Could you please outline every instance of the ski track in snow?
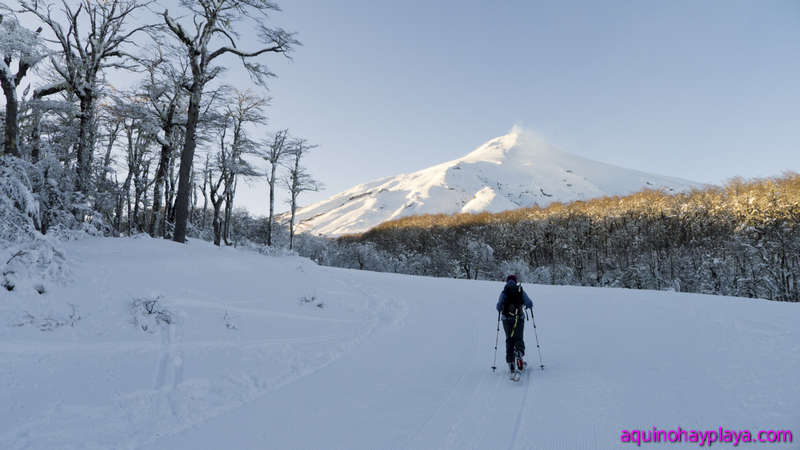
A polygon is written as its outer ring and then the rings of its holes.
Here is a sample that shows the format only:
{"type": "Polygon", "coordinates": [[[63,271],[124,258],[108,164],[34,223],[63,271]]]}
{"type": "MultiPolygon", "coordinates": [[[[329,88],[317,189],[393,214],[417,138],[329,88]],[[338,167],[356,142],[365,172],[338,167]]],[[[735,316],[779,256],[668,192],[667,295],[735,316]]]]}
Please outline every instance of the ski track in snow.
{"type": "MultiPolygon", "coordinates": [[[[360,323],[362,332],[344,345],[348,349],[353,347],[374,332],[376,327],[383,322],[396,323],[402,319],[404,308],[396,299],[378,296],[377,292],[356,284],[349,284],[340,278],[334,281],[344,289],[338,292],[347,293],[351,295],[355,292],[359,293],[365,298],[371,299],[371,305],[378,313],[371,316],[364,327],[364,321],[329,318],[306,317],[294,314],[286,314],[249,308],[223,308],[229,310],[268,315],[300,320],[317,320],[348,323],[360,323]]],[[[327,361],[301,373],[295,377],[276,384],[269,389],[263,391],[244,402],[240,402],[218,411],[216,414],[205,417],[201,420],[190,423],[186,423],[182,426],[175,428],[167,435],[160,436],[156,439],[148,440],[138,443],[142,447],[148,447],[159,442],[162,438],[179,433],[197,426],[220,415],[233,413],[238,409],[267,395],[272,391],[283,388],[317,372],[334,362],[341,355],[337,355],[327,361]]],[[[336,342],[332,339],[317,340],[306,338],[296,338],[293,342],[315,343],[324,342],[336,342]]],[[[202,302],[184,302],[187,303],[220,309],[219,305],[202,302]]]]}
{"type": "Polygon", "coordinates": [[[75,282],[65,287],[53,287],[46,298],[0,296],[0,323],[14,324],[22,310],[36,317],[62,317],[68,302],[79,306],[81,320],[46,333],[33,326],[0,326],[0,403],[0,449],[98,448],[151,449],[287,448],[408,449],[591,449],[630,448],[618,442],[621,429],[685,428],[799,429],[800,388],[785,377],[800,371],[800,312],[795,304],[658,292],[524,285],[534,301],[546,368],[540,371],[530,322],[526,322],[529,364],[520,383],[507,380],[502,330],[497,355],[500,370],[491,372],[496,327],[494,305],[502,283],[426,278],[318,267],[301,258],[274,258],[192,242],[188,247],[143,238],[73,242],[67,247],[75,259],[75,282]],[[145,332],[131,324],[130,300],[158,297],[174,320],[145,332]]]}
{"type": "MultiPolygon", "coordinates": [[[[154,329],[153,335],[134,333],[135,339],[67,339],[46,340],[48,333],[33,333],[32,338],[7,340],[0,343],[0,358],[20,359],[38,355],[39,361],[59,361],[69,358],[94,359],[95,355],[117,360],[127,354],[137,359],[150,354],[158,355],[151,379],[141,365],[136,378],[153,380],[148,390],[147,384],[127,393],[114,387],[116,400],[102,405],[85,405],[83,399],[58,400],[43,412],[30,411],[28,421],[8,421],[0,429],[0,448],[135,448],[201,424],[217,416],[228,413],[274,390],[280,389],[320,370],[357,345],[380,324],[399,320],[402,309],[395,299],[388,300],[340,278],[333,278],[330,284],[307,290],[304,286],[295,298],[301,297],[304,289],[324,303],[321,310],[310,304],[300,313],[264,308],[264,298],[244,297],[210,301],[184,295],[163,295],[163,305],[175,316],[173,323],[154,329]],[[239,322],[280,320],[274,324],[285,328],[287,324],[317,323],[330,329],[348,331],[295,337],[261,337],[257,339],[243,339],[226,335],[217,340],[188,338],[186,328],[194,317],[206,321],[209,314],[218,316],[236,314],[239,322]],[[286,368],[266,377],[255,373],[230,373],[217,380],[200,378],[191,370],[187,372],[186,364],[209,352],[237,352],[257,361],[266,358],[286,368]],[[349,312],[350,305],[334,305],[334,311],[327,311],[335,298],[360,300],[363,304],[349,312]],[[79,439],[67,430],[82,428],[89,433],[79,439]],[[313,349],[309,357],[299,356],[307,347],[313,349]],[[93,428],[92,423],[106,425],[93,428]]],[[[91,290],[113,296],[115,289],[109,287],[112,272],[103,267],[99,277],[78,273],[90,285],[101,285],[91,290]]],[[[271,260],[258,255],[236,252],[233,256],[243,256],[263,262],[271,260]]],[[[317,267],[304,268],[302,262],[294,270],[304,273],[317,267]]],[[[23,374],[16,374],[21,378],[13,384],[24,386],[23,374]]],[[[303,326],[300,331],[320,328],[303,326]]],[[[77,264],[85,268],[90,265],[82,261],[77,264]]],[[[150,295],[145,291],[131,297],[150,295]]],[[[130,327],[126,319],[120,325],[130,327]]],[[[117,242],[105,241],[113,247],[117,242]]]]}
{"type": "MultiPolygon", "coordinates": [[[[197,426],[220,415],[232,413],[243,406],[269,394],[269,392],[283,388],[319,371],[335,361],[339,354],[329,360],[301,373],[297,376],[276,384],[269,389],[264,390],[246,401],[235,404],[220,410],[216,414],[207,416],[200,420],[185,424],[175,428],[167,435],[163,435],[155,439],[140,442],[137,446],[147,447],[170,435],[174,435],[197,426]]],[[[358,323],[362,325],[362,333],[350,341],[343,344],[348,348],[352,348],[366,337],[373,333],[378,324],[383,320],[391,319],[397,322],[403,314],[370,317],[365,328],[362,321],[308,317],[292,314],[284,314],[248,308],[228,308],[224,309],[236,311],[276,316],[285,318],[301,320],[318,320],[348,323],[358,323]]],[[[365,298],[372,298],[378,311],[386,311],[390,306],[397,307],[396,300],[376,297],[374,292],[371,292],[359,285],[349,285],[341,280],[336,280],[345,290],[349,288],[351,295],[353,291],[361,293],[365,298]]],[[[331,339],[317,340],[305,338],[296,338],[293,342],[315,343],[324,342],[335,342],[331,339]]],[[[208,307],[218,308],[218,305],[199,302],[187,302],[208,307]]],[[[402,311],[402,306],[397,309],[402,311]]]]}
{"type": "Polygon", "coordinates": [[[530,368],[525,370],[525,389],[515,423],[510,444],[508,448],[513,449],[516,442],[518,434],[520,430],[526,405],[529,392],[531,388],[530,379],[530,368]]]}
{"type": "MultiPolygon", "coordinates": [[[[452,386],[445,397],[432,412],[430,415],[419,428],[417,432],[413,434],[412,439],[400,448],[411,448],[416,447],[420,444],[418,441],[425,431],[429,429],[431,424],[435,418],[439,417],[442,413],[446,411],[445,407],[449,405],[454,401],[458,394],[460,394],[468,379],[466,370],[460,374],[460,376],[452,386]]],[[[476,347],[478,334],[476,331],[473,335],[473,347],[465,349],[459,360],[468,361],[462,356],[468,356],[470,353],[477,356],[476,347]]],[[[472,363],[475,362],[473,357],[472,363]]]]}

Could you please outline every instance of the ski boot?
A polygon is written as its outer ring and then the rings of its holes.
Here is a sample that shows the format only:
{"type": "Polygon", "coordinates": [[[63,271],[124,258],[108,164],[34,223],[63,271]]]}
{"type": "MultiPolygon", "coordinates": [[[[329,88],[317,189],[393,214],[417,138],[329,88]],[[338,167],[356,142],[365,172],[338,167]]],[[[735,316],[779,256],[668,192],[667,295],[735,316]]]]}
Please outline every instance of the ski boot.
{"type": "Polygon", "coordinates": [[[523,354],[519,351],[518,351],[516,352],[515,353],[515,358],[516,368],[518,372],[522,372],[526,369],[527,365],[527,361],[526,363],[523,358],[523,354]]]}
{"type": "Polygon", "coordinates": [[[508,362],[509,368],[509,376],[510,380],[515,381],[519,381],[520,379],[520,372],[516,370],[516,366],[515,362],[510,362],[509,364],[508,362]]]}

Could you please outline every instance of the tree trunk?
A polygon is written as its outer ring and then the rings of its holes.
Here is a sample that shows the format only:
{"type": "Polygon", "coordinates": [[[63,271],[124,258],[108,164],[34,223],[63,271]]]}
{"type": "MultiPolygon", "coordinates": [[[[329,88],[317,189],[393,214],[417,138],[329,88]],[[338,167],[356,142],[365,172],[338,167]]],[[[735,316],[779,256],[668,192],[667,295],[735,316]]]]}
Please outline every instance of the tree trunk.
{"type": "Polygon", "coordinates": [[[178,189],[175,201],[175,228],[173,238],[174,241],[183,243],[186,239],[186,233],[189,210],[190,192],[191,187],[190,178],[196,144],[196,130],[199,117],[200,104],[202,91],[202,84],[200,80],[200,76],[196,75],[192,89],[187,116],[186,133],[184,144],[181,156],[181,162],[179,172],[178,189]]]}
{"type": "Polygon", "coordinates": [[[224,232],[223,234],[226,245],[231,245],[229,241],[230,237],[231,221],[232,218],[233,200],[235,196],[236,186],[237,181],[236,180],[235,175],[232,175],[233,180],[232,185],[229,190],[226,191],[226,200],[225,215],[224,232]]]}
{"type": "Polygon", "coordinates": [[[115,237],[119,237],[121,234],[122,217],[124,205],[123,196],[123,192],[121,188],[119,188],[118,181],[117,179],[117,187],[118,187],[116,203],[115,214],[116,216],[114,221],[115,237]]]}
{"type": "Polygon", "coordinates": [[[222,228],[220,220],[221,207],[224,196],[217,197],[212,192],[213,217],[212,226],[213,224],[214,238],[214,245],[220,246],[221,242],[222,232],[222,228]]]}
{"type": "MultiPolygon", "coordinates": [[[[130,187],[132,176],[132,172],[129,172],[123,185],[123,190],[121,195],[125,197],[122,198],[127,201],[128,213],[128,235],[130,235],[130,218],[131,214],[130,197],[130,187]]],[[[120,214],[122,210],[120,207],[120,214]]],[[[120,215],[120,222],[121,220],[121,213],[120,215]]],[[[120,233],[121,231],[121,225],[120,227],[120,233]]]]}
{"type": "Polygon", "coordinates": [[[208,194],[207,190],[210,181],[209,178],[209,160],[207,156],[203,176],[203,183],[202,192],[204,199],[203,205],[201,226],[201,230],[205,231],[206,229],[207,216],[208,194]]]}
{"type": "Polygon", "coordinates": [[[7,72],[3,72],[0,76],[0,83],[6,99],[5,118],[4,152],[16,157],[20,157],[18,146],[18,100],[16,92],[16,86],[13,79],[11,79],[11,74],[7,72]]]}
{"type": "Polygon", "coordinates": [[[291,210],[290,225],[289,230],[290,231],[289,250],[293,249],[294,228],[294,224],[296,208],[296,196],[292,194],[291,201],[291,210]]]}
{"type": "MultiPolygon", "coordinates": [[[[160,224],[159,218],[161,208],[162,192],[165,183],[171,150],[170,145],[162,145],[161,149],[161,153],[158,166],[156,171],[154,183],[153,202],[153,212],[150,223],[148,227],[148,233],[153,237],[159,235],[163,235],[164,231],[160,224]]],[[[164,214],[167,214],[165,209],[164,214]]]]}
{"type": "Polygon", "coordinates": [[[31,159],[33,163],[39,162],[40,156],[41,126],[41,107],[38,99],[34,99],[32,107],[32,116],[31,143],[31,159]]]}
{"type": "Polygon", "coordinates": [[[134,206],[133,219],[131,222],[133,226],[131,233],[138,233],[139,229],[139,210],[141,194],[141,190],[140,183],[138,181],[134,183],[134,206]]]}
{"type": "Polygon", "coordinates": [[[168,222],[175,223],[175,190],[177,179],[175,175],[175,163],[176,159],[174,154],[170,156],[170,161],[167,180],[166,178],[167,186],[165,194],[165,213],[163,226],[165,231],[168,222]]]}
{"type": "Polygon", "coordinates": [[[94,139],[93,122],[93,118],[94,98],[90,95],[84,95],[80,100],[80,113],[79,136],[77,144],[77,190],[85,194],[89,192],[92,156],[94,139]]]}
{"type": "MultiPolygon", "coordinates": [[[[119,121],[115,126],[114,130],[110,132],[105,154],[103,161],[103,179],[110,182],[107,178],[108,174],[110,173],[111,157],[115,141],[116,141],[117,134],[120,127],[119,121]]],[[[34,114],[38,116],[38,112],[34,114]]],[[[35,117],[34,120],[38,120],[35,117]]]]}
{"type": "Polygon", "coordinates": [[[191,169],[190,176],[190,198],[189,213],[188,220],[190,225],[195,225],[195,219],[194,214],[196,202],[196,186],[194,172],[194,168],[191,169]]]}
{"type": "Polygon", "coordinates": [[[271,173],[269,181],[269,214],[267,226],[267,245],[272,247],[272,235],[274,215],[274,202],[275,196],[274,192],[276,172],[276,163],[271,163],[271,173]]]}

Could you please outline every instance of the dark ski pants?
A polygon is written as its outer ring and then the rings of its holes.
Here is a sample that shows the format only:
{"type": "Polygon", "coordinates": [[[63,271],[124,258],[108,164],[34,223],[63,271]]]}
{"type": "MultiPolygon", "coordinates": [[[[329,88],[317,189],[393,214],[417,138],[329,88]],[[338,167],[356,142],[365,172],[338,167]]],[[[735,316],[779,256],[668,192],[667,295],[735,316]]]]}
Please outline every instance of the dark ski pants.
{"type": "Polygon", "coordinates": [[[521,316],[516,319],[513,317],[506,317],[504,316],[502,320],[506,338],[506,362],[510,363],[514,361],[514,351],[518,349],[523,356],[525,354],[524,333],[524,321],[525,317],[521,316]]]}

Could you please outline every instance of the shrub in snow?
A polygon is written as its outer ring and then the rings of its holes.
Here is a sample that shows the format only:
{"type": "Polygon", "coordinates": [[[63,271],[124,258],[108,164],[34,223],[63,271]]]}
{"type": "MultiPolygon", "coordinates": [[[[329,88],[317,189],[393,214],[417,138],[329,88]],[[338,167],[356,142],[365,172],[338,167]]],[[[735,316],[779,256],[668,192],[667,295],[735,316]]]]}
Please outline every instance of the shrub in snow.
{"type": "Polygon", "coordinates": [[[318,308],[322,309],[323,307],[324,309],[324,303],[318,300],[315,295],[311,295],[309,296],[304,296],[299,299],[300,303],[303,304],[312,304],[318,308]]]}
{"type": "Polygon", "coordinates": [[[225,325],[227,329],[232,330],[238,330],[238,326],[235,323],[235,319],[226,309],[223,319],[225,325]]]}
{"type": "Polygon", "coordinates": [[[0,246],[4,240],[6,244],[16,242],[31,240],[38,234],[39,203],[33,193],[32,185],[29,173],[35,170],[30,164],[18,158],[5,156],[0,159],[0,246]]]}
{"type": "Polygon", "coordinates": [[[133,325],[148,333],[153,333],[161,327],[170,325],[174,323],[174,315],[163,304],[162,296],[155,297],[149,297],[135,298],[130,305],[131,321],[133,325]]]}
{"type": "Polygon", "coordinates": [[[109,235],[111,228],[101,214],[93,209],[85,199],[73,190],[74,180],[71,171],[65,169],[59,161],[54,158],[46,158],[35,164],[7,155],[0,159],[0,242],[16,242],[29,241],[42,234],[52,234],[61,239],[72,240],[88,235],[92,236],[109,235]]]}
{"type": "Polygon", "coordinates": [[[0,278],[0,284],[8,290],[18,292],[36,292],[40,294],[46,293],[46,287],[49,282],[64,283],[70,278],[70,271],[64,254],[50,238],[39,235],[26,242],[13,243],[0,251],[0,278]]]}
{"type": "Polygon", "coordinates": [[[38,317],[25,310],[20,317],[11,323],[11,326],[17,327],[32,326],[37,328],[41,331],[53,331],[61,327],[66,326],[75,327],[78,321],[82,319],[76,305],[70,304],[70,312],[53,315],[52,314],[42,317],[38,317]]]}

